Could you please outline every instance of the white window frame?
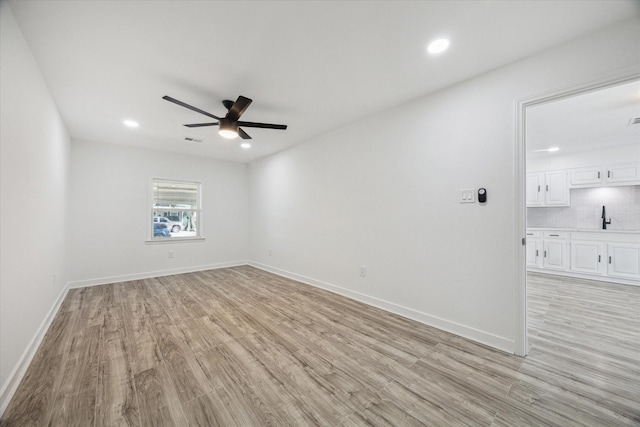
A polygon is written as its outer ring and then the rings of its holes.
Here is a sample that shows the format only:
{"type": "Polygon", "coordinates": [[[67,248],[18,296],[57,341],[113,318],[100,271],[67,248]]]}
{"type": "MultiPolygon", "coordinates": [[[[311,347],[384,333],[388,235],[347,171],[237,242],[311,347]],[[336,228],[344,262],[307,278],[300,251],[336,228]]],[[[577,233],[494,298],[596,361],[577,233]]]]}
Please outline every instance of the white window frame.
{"type": "Polygon", "coordinates": [[[203,190],[203,182],[196,180],[187,180],[159,177],[151,177],[149,181],[147,218],[147,244],[160,244],[186,242],[201,241],[205,239],[204,237],[202,196],[203,190]],[[181,237],[177,236],[173,236],[169,238],[163,237],[154,237],[153,232],[153,219],[156,212],[166,211],[167,207],[155,207],[154,183],[159,181],[167,183],[186,184],[196,184],[198,189],[197,198],[197,209],[176,208],[185,211],[189,211],[196,214],[197,221],[196,236],[187,236],[181,237]]]}

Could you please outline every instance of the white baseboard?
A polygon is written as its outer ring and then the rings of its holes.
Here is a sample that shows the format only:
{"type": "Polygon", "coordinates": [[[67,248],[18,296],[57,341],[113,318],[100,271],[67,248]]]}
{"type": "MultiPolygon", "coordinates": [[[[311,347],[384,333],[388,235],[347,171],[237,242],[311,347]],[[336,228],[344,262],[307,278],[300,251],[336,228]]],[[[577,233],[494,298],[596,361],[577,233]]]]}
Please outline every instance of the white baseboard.
{"type": "Polygon", "coordinates": [[[0,417],[2,417],[14,394],[23,378],[45,335],[64,300],[69,289],[68,283],[62,290],[37,330],[35,335],[31,340],[21,356],[17,364],[0,390],[0,417]]]}
{"type": "Polygon", "coordinates": [[[399,305],[395,303],[384,300],[357,292],[328,283],[301,275],[253,261],[249,261],[249,265],[263,270],[338,294],[349,298],[384,310],[419,322],[454,334],[514,355],[515,344],[514,340],[503,337],[483,331],[445,319],[399,305]]]}
{"type": "Polygon", "coordinates": [[[249,264],[247,260],[239,260],[235,261],[223,262],[220,263],[188,267],[166,270],[162,270],[124,275],[90,279],[70,282],[68,286],[70,288],[77,288],[129,281],[146,279],[150,278],[174,275],[209,270],[245,265],[249,264]]]}

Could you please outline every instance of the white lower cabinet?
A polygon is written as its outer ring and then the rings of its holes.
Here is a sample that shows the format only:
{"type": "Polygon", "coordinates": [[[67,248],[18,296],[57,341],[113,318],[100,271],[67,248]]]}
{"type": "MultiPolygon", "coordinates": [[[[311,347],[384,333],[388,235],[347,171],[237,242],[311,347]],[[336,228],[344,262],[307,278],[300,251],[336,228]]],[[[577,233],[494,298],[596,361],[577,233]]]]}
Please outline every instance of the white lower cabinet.
{"type": "Polygon", "coordinates": [[[606,244],[601,242],[577,241],[572,241],[571,244],[570,270],[574,272],[601,275],[606,273],[606,244]]]}
{"type": "Polygon", "coordinates": [[[633,279],[637,279],[640,278],[640,244],[630,244],[616,243],[607,245],[608,257],[607,274],[611,276],[633,279]]]}
{"type": "Polygon", "coordinates": [[[640,233],[558,230],[528,229],[526,241],[526,262],[527,268],[533,271],[543,271],[556,272],[560,275],[579,277],[623,283],[640,285],[640,233]]]}
{"type": "Polygon", "coordinates": [[[542,263],[543,257],[542,239],[528,239],[527,243],[526,258],[527,266],[543,268],[543,265],[542,263]]]}
{"type": "Polygon", "coordinates": [[[554,239],[549,239],[545,238],[543,241],[543,268],[548,269],[563,270],[567,270],[569,266],[568,253],[568,240],[560,238],[554,239]]]}
{"type": "Polygon", "coordinates": [[[542,242],[541,233],[535,232],[527,232],[526,243],[526,261],[527,267],[533,267],[542,268],[543,266],[542,262],[543,258],[543,247],[542,242]]]}

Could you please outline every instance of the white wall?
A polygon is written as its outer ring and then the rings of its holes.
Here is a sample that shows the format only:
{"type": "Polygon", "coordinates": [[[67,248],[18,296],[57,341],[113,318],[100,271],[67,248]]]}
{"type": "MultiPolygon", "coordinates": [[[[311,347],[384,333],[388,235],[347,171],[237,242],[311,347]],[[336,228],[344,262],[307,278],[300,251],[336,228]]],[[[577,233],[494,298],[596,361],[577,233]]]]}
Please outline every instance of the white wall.
{"type": "Polygon", "coordinates": [[[125,147],[120,145],[95,143],[73,140],[71,152],[71,179],[69,213],[69,270],[71,287],[148,277],[246,263],[248,256],[248,193],[247,166],[243,164],[125,147]],[[150,181],[152,177],[202,182],[203,215],[201,219],[206,240],[193,242],[168,242],[161,244],[146,244],[150,213],[148,199],[150,181]],[[168,251],[174,251],[174,258],[168,258],[168,251]]]}
{"type": "Polygon", "coordinates": [[[6,2],[0,2],[0,246],[0,414],[4,409],[13,391],[53,313],[56,303],[63,294],[67,280],[65,248],[65,227],[68,173],[69,139],[67,132],[37,65],[6,2]]]}
{"type": "Polygon", "coordinates": [[[378,114],[249,165],[251,258],[256,265],[312,283],[397,312],[508,351],[516,351],[516,289],[518,278],[513,253],[524,232],[516,232],[516,191],[515,100],[574,85],[639,63],[639,22],[635,20],[478,77],[403,106],[378,114]],[[488,189],[487,205],[458,203],[458,189],[480,187],[488,189]],[[367,267],[367,278],[359,278],[359,266],[367,267]]]}

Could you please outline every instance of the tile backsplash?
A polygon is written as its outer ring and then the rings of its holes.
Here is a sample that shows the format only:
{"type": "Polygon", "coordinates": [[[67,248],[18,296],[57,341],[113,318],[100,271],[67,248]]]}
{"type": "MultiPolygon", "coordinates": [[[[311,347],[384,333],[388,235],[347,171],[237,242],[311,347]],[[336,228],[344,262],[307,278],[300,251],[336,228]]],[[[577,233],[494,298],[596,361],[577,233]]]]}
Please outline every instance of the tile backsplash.
{"type": "Polygon", "coordinates": [[[611,224],[607,225],[607,229],[616,230],[640,230],[640,186],[623,186],[619,187],[606,187],[579,189],[570,189],[570,207],[549,207],[527,208],[527,227],[573,228],[602,229],[601,213],[603,204],[605,206],[607,219],[611,218],[611,224]]]}

